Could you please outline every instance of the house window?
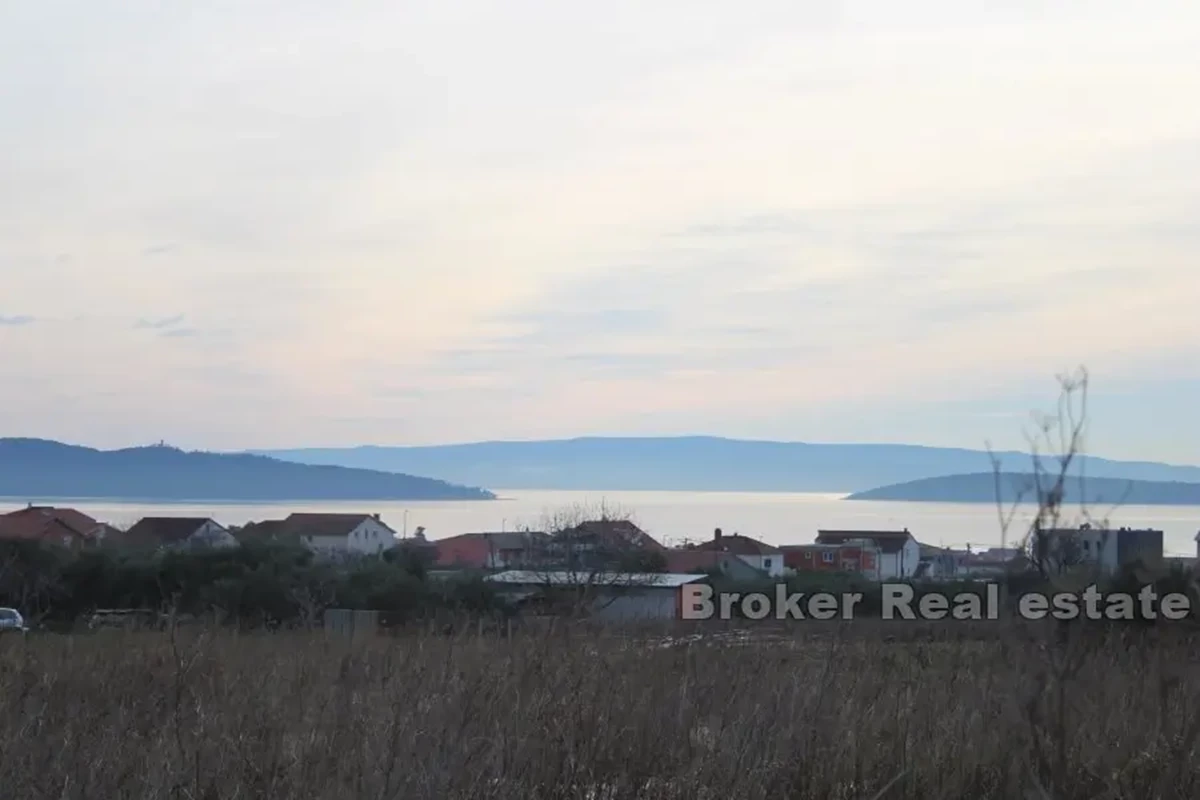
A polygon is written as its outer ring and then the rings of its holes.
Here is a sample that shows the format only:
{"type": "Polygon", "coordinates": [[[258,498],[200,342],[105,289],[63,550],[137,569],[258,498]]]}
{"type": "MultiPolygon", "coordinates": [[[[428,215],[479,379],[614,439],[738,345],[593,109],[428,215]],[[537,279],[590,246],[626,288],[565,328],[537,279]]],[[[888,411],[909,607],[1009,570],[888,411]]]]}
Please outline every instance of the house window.
{"type": "Polygon", "coordinates": [[[765,569],[770,569],[772,566],[772,559],[766,558],[763,562],[765,569]]]}
{"type": "Polygon", "coordinates": [[[824,563],[828,563],[830,564],[834,563],[834,554],[830,551],[824,551],[822,554],[822,559],[824,563]]]}
{"type": "Polygon", "coordinates": [[[812,556],[812,553],[808,551],[807,550],[804,554],[804,558],[807,560],[811,560],[812,556]]]}

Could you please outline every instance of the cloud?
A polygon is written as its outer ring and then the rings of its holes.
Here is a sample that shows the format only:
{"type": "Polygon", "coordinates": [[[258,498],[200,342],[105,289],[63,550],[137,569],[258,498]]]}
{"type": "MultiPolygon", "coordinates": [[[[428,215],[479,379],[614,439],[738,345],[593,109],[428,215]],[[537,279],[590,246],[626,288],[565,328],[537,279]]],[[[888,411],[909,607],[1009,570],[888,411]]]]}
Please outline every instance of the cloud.
{"type": "MultiPolygon", "coordinates": [[[[5,352],[5,376],[39,387],[30,399],[0,398],[0,413],[30,429],[67,425],[81,438],[117,435],[143,426],[202,447],[284,444],[349,437],[441,439],[683,429],[801,438],[880,435],[977,443],[978,415],[1020,406],[1064,364],[1082,362],[1139,398],[1111,405],[1121,447],[1180,456],[1200,449],[1199,433],[1136,439],[1138,408],[1162,409],[1151,380],[1194,378],[1199,333],[1193,308],[1200,251],[1200,107],[1177,100],[1200,93],[1192,46],[1200,11],[1182,2],[987,9],[946,0],[830,4],[764,1],[753,15],[716,0],[646,4],[623,0],[603,11],[541,0],[501,6],[469,0],[464,5],[359,3],[351,13],[312,1],[283,7],[170,9],[147,18],[75,1],[66,15],[32,4],[0,10],[0,147],[23,156],[0,164],[0,262],[5,300],[37,319],[74,320],[21,332],[21,352],[5,352]],[[77,422],[66,397],[81,375],[110,398],[96,422],[77,422]],[[137,364],[145,383],[101,369],[113,363],[137,364]],[[239,409],[275,408],[267,421],[239,409]]],[[[1186,381],[1178,396],[1200,400],[1186,381]]]]}
{"type": "Polygon", "coordinates": [[[24,326],[32,324],[37,320],[34,317],[26,315],[14,315],[10,316],[0,315],[0,326],[24,326]]]}
{"type": "Polygon", "coordinates": [[[141,318],[135,322],[134,327],[138,329],[163,330],[177,325],[183,322],[186,317],[183,313],[167,317],[157,318],[141,318]]]}

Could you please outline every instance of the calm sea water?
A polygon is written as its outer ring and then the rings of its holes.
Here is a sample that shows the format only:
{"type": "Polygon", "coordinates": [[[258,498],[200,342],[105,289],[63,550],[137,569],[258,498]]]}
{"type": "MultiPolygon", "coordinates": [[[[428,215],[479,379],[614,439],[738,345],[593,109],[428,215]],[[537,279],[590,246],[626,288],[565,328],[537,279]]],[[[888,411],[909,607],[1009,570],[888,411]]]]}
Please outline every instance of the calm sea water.
{"type": "MultiPolygon", "coordinates": [[[[205,516],[227,525],[285,516],[292,511],[378,513],[394,530],[411,532],[422,525],[430,538],[437,539],[469,531],[510,530],[526,525],[538,529],[547,517],[564,509],[605,507],[631,516],[641,527],[665,543],[708,538],[716,526],[728,533],[739,532],[776,545],[812,542],[818,529],[897,529],[907,527],[922,542],[935,545],[984,547],[1001,544],[1001,528],[994,505],[843,501],[841,495],[731,492],[605,492],[494,490],[502,499],[491,501],[461,501],[244,504],[119,502],[107,500],[54,500],[57,505],[70,505],[114,526],[129,525],[146,515],[205,516]]],[[[1168,555],[1196,555],[1195,535],[1200,528],[1200,506],[1128,506],[1115,509],[1092,509],[1093,515],[1107,518],[1112,526],[1151,527],[1163,530],[1168,555]]],[[[1017,515],[1010,530],[1018,534],[1026,528],[1032,509],[1026,507],[1017,515]]],[[[0,512],[23,507],[26,503],[0,500],[0,512]]],[[[1079,508],[1067,509],[1066,522],[1080,521],[1079,508]]]]}

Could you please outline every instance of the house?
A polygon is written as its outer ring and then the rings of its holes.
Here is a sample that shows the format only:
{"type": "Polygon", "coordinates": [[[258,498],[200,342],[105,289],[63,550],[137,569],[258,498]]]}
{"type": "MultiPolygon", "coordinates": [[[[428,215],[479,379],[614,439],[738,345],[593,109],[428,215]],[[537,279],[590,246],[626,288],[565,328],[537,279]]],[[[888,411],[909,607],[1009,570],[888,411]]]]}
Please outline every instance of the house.
{"type": "Polygon", "coordinates": [[[1002,578],[1007,575],[1025,572],[1034,567],[1019,548],[990,548],[978,553],[966,551],[958,568],[958,577],[973,580],[1002,578]]]}
{"type": "Polygon", "coordinates": [[[783,551],[779,548],[740,534],[723,535],[721,528],[716,528],[712,539],[696,546],[696,550],[730,553],[750,566],[771,577],[778,577],[784,575],[784,566],[783,551]]]}
{"type": "Polygon", "coordinates": [[[990,547],[977,554],[983,557],[1008,561],[1018,557],[1023,553],[1022,549],[1018,547],[990,547]]]}
{"type": "Polygon", "coordinates": [[[379,514],[355,513],[346,514],[330,513],[294,513],[283,519],[249,523],[237,532],[242,540],[259,540],[296,542],[317,553],[328,556],[337,555],[367,555],[380,554],[398,544],[396,532],[380,519],[379,514]]]}
{"type": "Polygon", "coordinates": [[[1034,537],[1034,552],[1030,555],[1047,570],[1058,571],[1076,565],[1093,564],[1103,574],[1112,575],[1124,569],[1139,565],[1151,569],[1163,568],[1163,534],[1161,530],[1128,528],[1106,529],[1084,524],[1077,528],[1048,529],[1041,531],[1041,547],[1037,545],[1038,538],[1034,537]]]}
{"type": "Polygon", "coordinates": [[[224,527],[210,518],[182,517],[144,517],[120,537],[123,542],[131,545],[171,549],[232,548],[240,546],[238,540],[224,527]]]}
{"type": "Polygon", "coordinates": [[[920,561],[913,577],[919,579],[943,581],[965,576],[967,561],[970,555],[967,551],[962,551],[929,545],[919,544],[920,561]]]}
{"type": "Polygon", "coordinates": [[[327,513],[293,513],[272,529],[280,538],[298,540],[316,552],[327,554],[361,555],[380,554],[397,544],[396,532],[383,522],[378,514],[354,513],[349,514],[327,513]]]}
{"type": "Polygon", "coordinates": [[[667,548],[629,520],[617,519],[601,519],[587,521],[551,534],[546,544],[543,562],[547,565],[556,564],[570,568],[611,569],[618,571],[652,571],[650,564],[660,563],[665,556],[667,548]]]}
{"type": "Polygon", "coordinates": [[[634,549],[664,553],[667,548],[631,521],[622,519],[600,519],[583,522],[575,526],[555,532],[552,537],[555,541],[568,542],[577,547],[594,547],[599,549],[622,550],[634,549]]]}
{"type": "Polygon", "coordinates": [[[484,579],[496,587],[501,596],[526,607],[539,607],[551,613],[581,614],[595,620],[631,622],[665,621],[681,618],[681,586],[705,582],[709,577],[703,574],[643,573],[600,573],[588,574],[566,571],[507,571],[488,576],[484,579]]]}
{"type": "Polygon", "coordinates": [[[112,537],[116,529],[74,509],[48,506],[35,506],[31,504],[26,508],[0,515],[0,540],[31,540],[60,545],[74,549],[97,545],[112,537]]]}
{"type": "Polygon", "coordinates": [[[858,574],[870,580],[879,580],[881,556],[879,548],[871,540],[849,540],[841,543],[827,544],[788,545],[782,547],[785,570],[799,573],[812,572],[834,572],[858,574]]]}
{"type": "Polygon", "coordinates": [[[1014,571],[1024,568],[1022,552],[1019,548],[997,548],[993,547],[976,553],[969,550],[962,557],[958,568],[959,576],[967,578],[997,578],[1014,571]]]}
{"type": "Polygon", "coordinates": [[[824,545],[843,544],[854,542],[871,542],[879,551],[878,580],[905,579],[913,577],[920,563],[920,545],[906,528],[900,531],[845,530],[819,530],[815,543],[824,545]]]}
{"type": "Polygon", "coordinates": [[[243,543],[254,541],[279,541],[285,539],[284,520],[265,520],[258,522],[251,522],[239,527],[231,527],[230,531],[243,543]]]}
{"type": "Polygon", "coordinates": [[[727,552],[700,549],[696,547],[669,548],[665,556],[667,572],[679,574],[719,574],[732,580],[760,580],[766,576],[765,572],[756,568],[737,556],[727,552]]]}
{"type": "Polygon", "coordinates": [[[1200,561],[1197,557],[1187,556],[1164,556],[1164,567],[1170,570],[1180,570],[1186,572],[1195,572],[1200,561]]]}
{"type": "Polygon", "coordinates": [[[546,533],[530,531],[514,531],[510,532],[477,532],[460,534],[431,542],[436,549],[436,566],[445,569],[514,569],[534,566],[550,539],[546,533]]]}

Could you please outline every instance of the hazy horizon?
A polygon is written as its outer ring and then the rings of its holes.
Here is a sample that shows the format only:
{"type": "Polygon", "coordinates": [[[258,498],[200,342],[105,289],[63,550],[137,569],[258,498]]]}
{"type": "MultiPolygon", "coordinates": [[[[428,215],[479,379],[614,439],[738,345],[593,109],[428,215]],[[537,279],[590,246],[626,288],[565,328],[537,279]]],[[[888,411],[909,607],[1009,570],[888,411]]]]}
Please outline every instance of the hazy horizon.
{"type": "Polygon", "coordinates": [[[3,5],[0,14],[0,256],[0,432],[107,449],[156,442],[212,451],[657,435],[1024,450],[1030,411],[1054,408],[1055,374],[1084,363],[1092,373],[1088,453],[1108,459],[1198,463],[1200,430],[1189,423],[1200,403],[1200,104],[1200,5],[1174,0],[990,4],[940,0],[738,4],[705,0],[575,6],[540,0],[333,4],[305,0],[133,7],[103,1],[48,0],[3,5]]]}
{"type": "MultiPolygon", "coordinates": [[[[80,446],[104,451],[132,449],[162,445],[181,449],[232,455],[312,450],[384,449],[418,447],[452,447],[485,444],[513,444],[598,439],[713,439],[781,444],[863,447],[910,447],[932,449],[955,449],[982,453],[987,451],[986,446],[933,445],[917,442],[788,440],[748,437],[731,437],[702,434],[681,433],[664,435],[600,435],[566,436],[541,439],[487,439],[437,442],[415,445],[400,443],[366,443],[337,445],[307,444],[285,445],[272,448],[243,448],[208,450],[201,448],[186,448],[169,441],[134,442],[104,447],[43,437],[34,437],[0,434],[0,439],[29,439],[56,442],[70,446],[80,446]]],[[[1114,458],[1102,453],[1080,452],[1080,456],[1115,461],[1157,463],[1169,466],[1200,466],[1200,461],[1178,462],[1131,458],[1114,458]]],[[[1028,449],[1017,446],[1011,452],[1029,453],[1028,449]]],[[[1053,454],[1043,454],[1050,458],[1057,457],[1053,454]]]]}

